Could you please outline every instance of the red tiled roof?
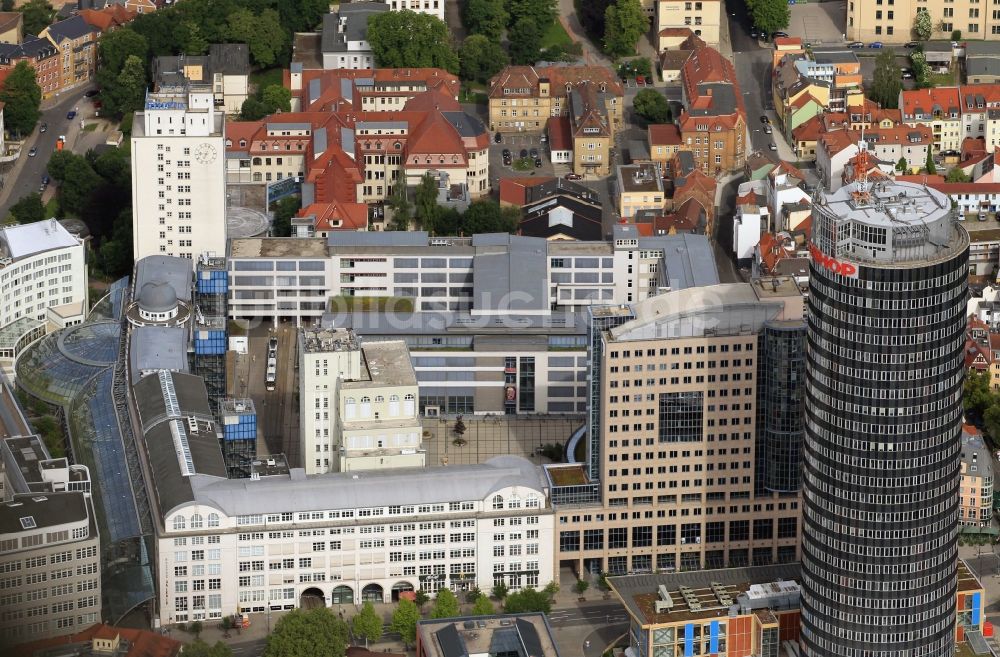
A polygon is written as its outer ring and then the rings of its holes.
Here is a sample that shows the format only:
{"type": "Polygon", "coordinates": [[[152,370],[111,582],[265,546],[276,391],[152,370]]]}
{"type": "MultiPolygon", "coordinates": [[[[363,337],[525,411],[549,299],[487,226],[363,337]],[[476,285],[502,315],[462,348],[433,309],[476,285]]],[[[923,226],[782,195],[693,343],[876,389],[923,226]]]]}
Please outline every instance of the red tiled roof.
{"type": "Polygon", "coordinates": [[[758,248],[765,271],[772,272],[779,261],[791,255],[784,247],[783,240],[778,237],[773,233],[769,232],[765,232],[761,236],[758,244],[758,248]]]}
{"type": "Polygon", "coordinates": [[[821,133],[823,128],[821,115],[816,115],[792,130],[793,140],[797,142],[804,141],[816,141],[821,133]]]}
{"type": "Polygon", "coordinates": [[[947,113],[953,109],[958,112],[961,106],[958,89],[957,87],[937,87],[928,89],[906,90],[901,92],[902,105],[901,109],[903,114],[909,116],[914,116],[918,108],[925,114],[932,114],[936,109],[942,112],[947,113]]]}
{"type": "MultiPolygon", "coordinates": [[[[976,195],[987,194],[1000,194],[1000,183],[954,183],[940,182],[928,180],[926,184],[930,187],[947,194],[972,194],[976,195]]],[[[907,176],[911,179],[922,179],[922,176],[907,176]]]]}
{"type": "Polygon", "coordinates": [[[648,134],[648,141],[650,146],[675,145],[682,145],[682,139],[680,131],[676,125],[672,124],[655,124],[648,126],[647,130],[648,134]]]}
{"type": "Polygon", "coordinates": [[[547,130],[549,141],[549,147],[550,151],[573,151],[573,142],[569,117],[550,117],[547,121],[547,130]]]}
{"type": "Polygon", "coordinates": [[[230,145],[227,146],[227,150],[234,151],[243,151],[249,149],[255,136],[264,129],[265,121],[234,121],[226,123],[226,138],[230,145]],[[241,140],[246,142],[246,145],[242,147],[240,145],[241,140]]]}
{"type": "Polygon", "coordinates": [[[978,370],[983,370],[987,369],[992,360],[990,350],[972,339],[967,339],[965,346],[965,368],[974,368],[978,370]],[[979,363],[975,362],[981,357],[985,362],[979,363]]]}
{"type": "Polygon", "coordinates": [[[798,37],[776,37],[773,42],[775,47],[784,46],[794,46],[802,47],[802,39],[798,37]]]}
{"type": "Polygon", "coordinates": [[[101,639],[113,639],[116,635],[128,643],[128,652],[116,653],[122,657],[174,657],[179,654],[183,644],[179,641],[163,636],[157,632],[96,624],[80,632],[18,645],[5,652],[5,657],[31,657],[41,652],[56,652],[60,646],[91,642],[95,636],[101,639]]]}
{"type": "Polygon", "coordinates": [[[404,105],[404,111],[430,111],[434,110],[447,111],[461,111],[461,105],[451,94],[447,87],[440,85],[422,92],[409,99],[404,105]]]}
{"type": "Polygon", "coordinates": [[[139,14],[135,11],[126,9],[123,5],[111,4],[101,10],[87,9],[83,9],[78,12],[81,18],[87,23],[103,32],[115,27],[124,25],[134,20],[139,14]]]}
{"type": "Polygon", "coordinates": [[[895,176],[897,181],[912,182],[922,184],[926,184],[932,187],[939,184],[945,184],[945,179],[943,176],[936,174],[932,175],[928,174],[918,174],[914,175],[908,174],[895,176]]]}
{"type": "Polygon", "coordinates": [[[466,155],[462,139],[453,126],[439,112],[430,112],[415,131],[411,132],[407,153],[408,157],[419,155],[435,155],[440,154],[459,155],[459,162],[434,163],[438,166],[446,166],[459,164],[464,168],[466,161],[466,155]]]}
{"type": "Polygon", "coordinates": [[[527,200],[526,189],[532,187],[554,180],[551,176],[531,177],[509,177],[500,179],[500,187],[499,198],[500,202],[520,207],[526,204],[527,200]]]}
{"type": "Polygon", "coordinates": [[[366,230],[368,226],[368,209],[366,204],[358,203],[350,203],[331,202],[327,203],[314,203],[300,210],[297,216],[301,217],[314,216],[315,220],[314,228],[316,232],[336,230],[366,230]]]}
{"type": "Polygon", "coordinates": [[[694,34],[690,28],[682,27],[669,27],[659,31],[658,36],[667,37],[684,37],[686,38],[694,34]]]}
{"type": "Polygon", "coordinates": [[[975,314],[970,314],[968,318],[968,330],[981,329],[986,331],[990,331],[988,325],[975,314]]]}

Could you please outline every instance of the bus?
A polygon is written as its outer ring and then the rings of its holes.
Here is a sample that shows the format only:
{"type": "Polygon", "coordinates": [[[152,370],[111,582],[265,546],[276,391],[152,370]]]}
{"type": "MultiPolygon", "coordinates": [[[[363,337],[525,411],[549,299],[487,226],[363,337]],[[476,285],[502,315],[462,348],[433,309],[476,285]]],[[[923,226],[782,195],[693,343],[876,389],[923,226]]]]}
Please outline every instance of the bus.
{"type": "Polygon", "coordinates": [[[266,374],[266,388],[268,391],[272,391],[275,389],[276,377],[276,366],[269,364],[266,374]]]}

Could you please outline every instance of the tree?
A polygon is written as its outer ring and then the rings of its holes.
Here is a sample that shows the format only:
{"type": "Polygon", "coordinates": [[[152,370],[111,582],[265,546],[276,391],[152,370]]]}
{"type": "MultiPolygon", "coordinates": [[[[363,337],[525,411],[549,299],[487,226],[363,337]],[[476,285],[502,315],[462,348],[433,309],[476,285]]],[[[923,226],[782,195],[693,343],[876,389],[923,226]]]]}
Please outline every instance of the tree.
{"type": "Polygon", "coordinates": [[[650,88],[646,88],[639,91],[634,98],[633,103],[633,107],[636,113],[651,123],[658,124],[666,123],[671,119],[671,114],[669,104],[666,98],[660,91],[650,88]]]}
{"type": "Polygon", "coordinates": [[[550,600],[554,598],[557,593],[559,592],[560,588],[557,582],[554,580],[548,583],[542,590],[542,594],[543,593],[550,598],[550,600]]]}
{"type": "Polygon", "coordinates": [[[641,5],[639,0],[617,0],[614,4],[608,6],[606,10],[604,38],[603,42],[605,51],[611,56],[622,56],[636,53],[637,42],[646,32],[648,28],[648,19],[641,5]]]}
{"type": "Polygon", "coordinates": [[[462,11],[463,22],[470,35],[481,35],[498,44],[502,38],[509,16],[502,0],[468,0],[463,4],[462,11]]]}
{"type": "Polygon", "coordinates": [[[48,170],[52,178],[60,183],[58,193],[60,207],[62,211],[79,217],[88,206],[91,196],[100,185],[102,181],[86,159],[82,156],[64,150],[53,153],[49,161],[48,170]]]}
{"type": "Polygon", "coordinates": [[[267,641],[263,657],[344,657],[348,641],[348,629],[346,623],[337,617],[326,607],[318,607],[307,611],[300,609],[292,610],[279,619],[267,641]]]}
{"type": "Polygon", "coordinates": [[[27,224],[37,222],[45,219],[45,207],[38,192],[32,192],[20,198],[10,209],[10,212],[18,223],[23,224],[27,224]]]}
{"type": "Polygon", "coordinates": [[[460,615],[460,610],[459,603],[453,592],[447,588],[442,588],[437,593],[431,613],[431,618],[439,619],[444,618],[453,618],[460,615]]]}
{"type": "Polygon", "coordinates": [[[116,116],[122,116],[127,113],[137,111],[143,107],[147,85],[145,61],[136,55],[129,55],[127,59],[115,78],[113,84],[102,89],[102,99],[106,113],[116,116]]]}
{"type": "Polygon", "coordinates": [[[416,591],[414,602],[419,609],[429,601],[429,596],[425,590],[421,588],[416,591]]]}
{"type": "Polygon", "coordinates": [[[7,129],[17,135],[27,135],[33,130],[40,116],[41,89],[37,83],[35,71],[24,61],[20,61],[13,69],[7,77],[0,92],[0,99],[4,104],[4,122],[7,129]]]}
{"type": "Polygon", "coordinates": [[[256,121],[262,119],[270,114],[269,107],[255,96],[248,96],[241,106],[241,118],[245,121],[256,121]]]}
{"type": "Polygon", "coordinates": [[[272,9],[266,9],[257,15],[249,9],[237,9],[227,16],[228,38],[231,42],[240,42],[248,44],[252,60],[258,67],[267,68],[277,63],[279,55],[285,49],[290,34],[281,26],[278,13],[272,9]]]}
{"type": "Polygon", "coordinates": [[[491,40],[482,34],[474,34],[467,37],[463,42],[459,52],[461,74],[464,79],[485,82],[505,67],[509,61],[508,55],[498,42],[491,40]]]}
{"type": "Polygon", "coordinates": [[[277,5],[282,25],[291,33],[312,31],[315,27],[321,23],[323,15],[329,12],[329,0],[284,0],[277,5]]]}
{"type": "Polygon", "coordinates": [[[551,610],[551,598],[543,591],[538,591],[533,588],[528,587],[508,595],[504,603],[504,611],[509,614],[518,613],[539,612],[548,614],[551,610]]]}
{"type": "Polygon", "coordinates": [[[983,417],[984,427],[987,433],[996,440],[996,439],[1000,438],[1000,404],[994,404],[987,409],[983,417]]]}
{"type": "Polygon", "coordinates": [[[412,218],[412,206],[409,201],[407,194],[407,189],[404,180],[397,180],[395,185],[392,188],[392,192],[386,202],[386,205],[392,210],[392,218],[386,227],[386,230],[395,231],[405,231],[409,229],[409,224],[412,218]]]}
{"type": "Polygon", "coordinates": [[[945,175],[945,181],[949,183],[964,183],[971,182],[971,177],[964,172],[961,168],[953,168],[945,175]]]}
{"type": "Polygon", "coordinates": [[[461,416],[458,416],[455,423],[453,427],[453,433],[459,437],[463,436],[467,429],[467,428],[463,421],[461,416]]]}
{"type": "Polygon", "coordinates": [[[530,18],[522,18],[512,25],[509,32],[510,45],[509,50],[512,63],[520,65],[533,65],[540,59],[540,44],[543,33],[536,22],[530,18]]]}
{"type": "Polygon", "coordinates": [[[605,33],[605,26],[606,10],[613,2],[613,0],[589,0],[586,2],[580,2],[577,6],[578,16],[581,23],[587,33],[593,41],[598,42],[602,39],[605,33]]]}
{"type": "Polygon", "coordinates": [[[280,199],[273,204],[274,212],[274,219],[272,225],[272,235],[275,237],[290,237],[292,232],[291,219],[296,216],[301,207],[301,199],[297,194],[280,199]]]}
{"type": "Polygon", "coordinates": [[[997,400],[990,387],[990,374],[971,371],[965,377],[963,393],[963,403],[966,413],[981,415],[997,400]]]}
{"type": "Polygon", "coordinates": [[[364,637],[366,649],[370,641],[373,643],[381,637],[383,632],[383,622],[381,617],[376,613],[372,603],[367,600],[363,605],[361,610],[352,620],[352,628],[353,634],[357,637],[364,637]]]}
{"type": "Polygon", "coordinates": [[[15,10],[15,5],[14,0],[2,0],[0,3],[0,11],[7,12],[11,12],[15,10]]]}
{"type": "Polygon", "coordinates": [[[422,177],[415,190],[414,199],[416,213],[415,217],[420,223],[424,230],[430,233],[435,233],[435,223],[441,213],[441,209],[437,202],[438,193],[437,180],[428,172],[422,177]]]}
{"type": "Polygon", "coordinates": [[[953,41],[957,41],[961,40],[962,36],[962,34],[961,30],[953,30],[951,34],[951,40],[953,41]]]}
{"type": "Polygon", "coordinates": [[[17,10],[23,13],[23,30],[25,34],[37,35],[52,23],[56,13],[47,0],[28,0],[30,1],[23,5],[17,10]]]}
{"type": "Polygon", "coordinates": [[[925,7],[918,7],[917,12],[914,18],[914,23],[912,31],[915,38],[922,41],[926,41],[930,39],[932,35],[932,20],[929,13],[925,7]]]}
{"type": "MultiPolygon", "coordinates": [[[[125,28],[108,32],[101,36],[98,47],[99,59],[98,78],[100,82],[102,75],[109,74],[112,78],[123,68],[126,61],[130,56],[135,56],[145,61],[148,56],[149,45],[145,37],[133,30],[125,28]]],[[[106,85],[102,84],[102,88],[106,85]]]]}
{"type": "Polygon", "coordinates": [[[461,232],[465,235],[496,232],[512,233],[516,230],[521,214],[514,208],[505,207],[501,208],[498,202],[490,199],[484,199],[472,202],[462,217],[461,226],[461,232]]]}
{"type": "Polygon", "coordinates": [[[588,589],[591,584],[587,581],[582,579],[578,579],[575,585],[575,588],[578,594],[583,595],[588,589]]]}
{"type": "MultiPolygon", "coordinates": [[[[508,25],[512,26],[524,18],[533,20],[542,35],[552,26],[557,17],[556,0],[507,0],[507,10],[509,14],[508,25]]],[[[513,44],[513,36],[511,40],[513,44]]]]}
{"type": "Polygon", "coordinates": [[[922,51],[915,51],[910,55],[916,86],[918,88],[926,88],[931,86],[930,81],[930,68],[926,61],[926,54],[922,51]]]}
{"type": "Polygon", "coordinates": [[[406,10],[380,13],[369,18],[367,35],[378,67],[437,67],[456,74],[459,70],[459,59],[453,47],[450,33],[446,24],[435,16],[406,10]]]}
{"type": "Polygon", "coordinates": [[[897,172],[902,173],[906,171],[908,167],[908,163],[905,157],[900,157],[897,163],[895,168],[897,172]]]}
{"type": "Polygon", "coordinates": [[[491,593],[493,597],[500,601],[502,601],[507,597],[509,590],[508,586],[501,582],[495,584],[492,588],[491,593]]]}
{"type": "Polygon", "coordinates": [[[929,147],[925,166],[927,174],[932,175],[936,175],[936,166],[933,159],[931,150],[929,147]]]}
{"type": "Polygon", "coordinates": [[[390,625],[391,631],[400,635],[405,646],[407,647],[415,643],[416,624],[420,619],[420,612],[417,606],[413,601],[401,597],[396,610],[393,613],[390,625]]]}
{"type": "Polygon", "coordinates": [[[185,657],[232,657],[232,649],[227,645],[221,641],[217,641],[213,646],[200,639],[196,640],[184,646],[182,655],[185,657]]]}
{"type": "Polygon", "coordinates": [[[266,86],[261,95],[262,102],[270,109],[270,114],[278,111],[287,112],[291,112],[291,91],[283,86],[276,84],[266,86]]]}
{"type": "Polygon", "coordinates": [[[783,30],[789,26],[790,15],[787,0],[753,0],[748,3],[755,26],[769,35],[776,31],[783,30]]]}
{"type": "Polygon", "coordinates": [[[194,621],[187,626],[187,631],[192,634],[197,638],[201,635],[200,634],[203,629],[203,623],[200,621],[194,621]]]}
{"type": "Polygon", "coordinates": [[[882,50],[876,59],[872,85],[868,88],[868,96],[871,100],[888,109],[894,109],[898,107],[898,101],[901,88],[901,71],[899,66],[896,62],[895,52],[891,47],[882,50]]]}
{"type": "Polygon", "coordinates": [[[492,615],[496,613],[496,611],[490,598],[481,592],[476,598],[473,604],[471,615],[476,616],[492,615]]]}

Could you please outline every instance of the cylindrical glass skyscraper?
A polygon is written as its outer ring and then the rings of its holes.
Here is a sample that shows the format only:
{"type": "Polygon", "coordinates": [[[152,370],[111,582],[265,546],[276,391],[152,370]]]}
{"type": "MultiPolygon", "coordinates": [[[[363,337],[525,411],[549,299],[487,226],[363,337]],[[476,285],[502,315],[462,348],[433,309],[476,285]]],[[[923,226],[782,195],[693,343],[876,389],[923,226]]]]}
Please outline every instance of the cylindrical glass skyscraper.
{"type": "Polygon", "coordinates": [[[957,575],[957,525],[969,240],[946,195],[919,184],[889,181],[870,184],[862,180],[814,199],[812,259],[807,317],[806,412],[803,476],[802,649],[808,657],[944,657],[954,655],[957,575]]]}

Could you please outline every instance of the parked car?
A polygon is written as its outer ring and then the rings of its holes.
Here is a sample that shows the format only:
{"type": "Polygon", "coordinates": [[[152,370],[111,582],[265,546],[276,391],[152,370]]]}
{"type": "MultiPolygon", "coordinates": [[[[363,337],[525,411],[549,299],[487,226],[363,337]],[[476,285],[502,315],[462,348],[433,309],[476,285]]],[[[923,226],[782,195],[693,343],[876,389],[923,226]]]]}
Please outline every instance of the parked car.
{"type": "Polygon", "coordinates": [[[773,142],[771,142],[768,147],[769,147],[769,150],[773,151],[777,151],[777,147],[775,143],[773,142]]]}
{"type": "Polygon", "coordinates": [[[527,149],[521,149],[519,156],[521,158],[527,158],[529,154],[527,149]]]}
{"type": "Polygon", "coordinates": [[[764,124],[768,124],[770,123],[769,119],[766,115],[762,115],[760,118],[761,123],[764,124]]]}
{"type": "Polygon", "coordinates": [[[789,36],[787,32],[781,31],[777,31],[773,33],[772,34],[772,41],[774,38],[783,37],[787,37],[789,36]]]}
{"type": "Polygon", "coordinates": [[[95,89],[90,89],[85,92],[84,96],[87,98],[91,98],[99,94],[99,90],[95,89]]]}
{"type": "Polygon", "coordinates": [[[541,168],[543,164],[542,158],[538,157],[537,156],[534,160],[534,164],[535,168],[541,168]]]}
{"type": "Polygon", "coordinates": [[[915,41],[911,41],[904,44],[904,48],[910,49],[914,49],[918,47],[919,43],[915,41]]]}
{"type": "Polygon", "coordinates": [[[864,43],[859,41],[855,41],[848,44],[848,48],[855,49],[860,49],[864,48],[864,43]]]}
{"type": "Polygon", "coordinates": [[[494,138],[494,142],[498,144],[503,142],[502,141],[502,134],[498,132],[497,131],[494,138]]]}
{"type": "Polygon", "coordinates": [[[544,143],[543,144],[548,142],[548,138],[547,135],[543,134],[542,134],[539,139],[540,143],[544,143]]]}
{"type": "Polygon", "coordinates": [[[40,124],[39,131],[41,133],[43,133],[47,131],[47,123],[44,122],[40,124]]]}
{"type": "Polygon", "coordinates": [[[773,130],[770,124],[768,124],[764,126],[763,130],[765,134],[772,134],[773,130]]]}
{"type": "Polygon", "coordinates": [[[901,69],[901,78],[904,79],[913,79],[914,77],[913,72],[909,69],[901,69]]]}
{"type": "Polygon", "coordinates": [[[869,46],[870,49],[882,49],[883,47],[883,43],[878,41],[870,43],[869,46]]]}
{"type": "Polygon", "coordinates": [[[73,120],[77,114],[76,110],[72,110],[67,113],[67,119],[69,120],[73,120]]]}
{"type": "Polygon", "coordinates": [[[506,148],[504,148],[502,152],[502,156],[505,158],[510,158],[512,154],[510,150],[506,148]]]}
{"type": "Polygon", "coordinates": [[[531,148],[529,152],[530,157],[534,158],[538,158],[539,156],[539,152],[537,148],[531,148]]]}
{"type": "Polygon", "coordinates": [[[47,187],[49,185],[50,181],[48,174],[44,174],[41,181],[43,187],[47,187]]]}
{"type": "Polygon", "coordinates": [[[33,147],[29,150],[28,155],[30,157],[35,157],[37,154],[37,147],[33,147]]]}
{"type": "Polygon", "coordinates": [[[580,180],[584,177],[580,174],[574,173],[568,173],[563,177],[567,180],[573,181],[578,180],[580,180]]]}
{"type": "Polygon", "coordinates": [[[956,41],[951,41],[951,43],[950,44],[953,49],[955,48],[959,48],[960,47],[960,43],[956,41]]]}
{"type": "Polygon", "coordinates": [[[756,29],[758,28],[752,28],[750,32],[751,39],[752,38],[756,39],[760,36],[760,32],[756,29]]]}

